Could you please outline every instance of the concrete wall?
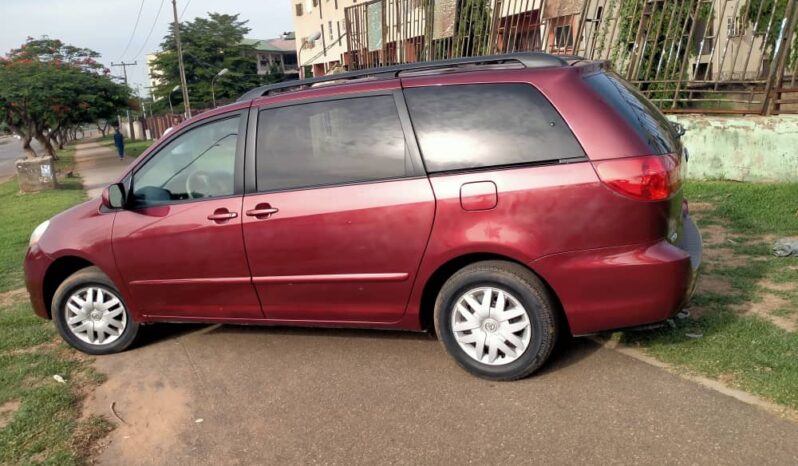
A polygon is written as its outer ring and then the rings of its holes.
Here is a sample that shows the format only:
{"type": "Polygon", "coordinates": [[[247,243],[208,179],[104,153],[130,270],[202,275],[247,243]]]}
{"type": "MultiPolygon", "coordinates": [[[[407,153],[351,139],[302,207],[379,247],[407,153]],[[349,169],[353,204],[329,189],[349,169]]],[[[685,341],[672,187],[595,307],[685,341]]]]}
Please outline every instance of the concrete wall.
{"type": "Polygon", "coordinates": [[[688,177],[700,179],[721,179],[743,181],[791,181],[798,182],[798,116],[788,115],[765,117],[758,116],[730,117],[695,115],[672,115],[668,118],[683,124],[687,131],[683,138],[690,155],[688,166],[688,177]]]}

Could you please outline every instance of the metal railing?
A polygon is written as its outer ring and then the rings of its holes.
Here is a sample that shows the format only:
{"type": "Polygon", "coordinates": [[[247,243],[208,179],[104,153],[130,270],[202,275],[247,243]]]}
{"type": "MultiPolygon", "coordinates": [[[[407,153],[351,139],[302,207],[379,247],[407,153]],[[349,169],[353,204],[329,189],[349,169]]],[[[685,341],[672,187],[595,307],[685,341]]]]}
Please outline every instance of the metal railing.
{"type": "Polygon", "coordinates": [[[798,18],[798,0],[374,0],[345,9],[347,51],[343,60],[350,70],[421,61],[526,51],[538,51],[610,61],[617,72],[633,83],[664,111],[743,114],[798,113],[798,87],[796,83],[798,52],[796,25],[798,18]]]}

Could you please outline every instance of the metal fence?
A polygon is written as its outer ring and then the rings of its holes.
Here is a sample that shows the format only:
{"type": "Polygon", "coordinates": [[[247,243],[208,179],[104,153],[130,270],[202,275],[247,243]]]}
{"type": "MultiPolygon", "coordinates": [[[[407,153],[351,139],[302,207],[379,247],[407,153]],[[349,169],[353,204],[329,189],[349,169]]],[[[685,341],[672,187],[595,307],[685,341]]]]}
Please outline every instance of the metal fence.
{"type": "Polygon", "coordinates": [[[798,113],[798,88],[796,84],[798,0],[377,0],[357,4],[345,10],[348,51],[343,59],[350,70],[419,61],[522,51],[538,51],[610,61],[616,71],[632,82],[663,110],[671,112],[736,113],[741,114],[798,113]]]}

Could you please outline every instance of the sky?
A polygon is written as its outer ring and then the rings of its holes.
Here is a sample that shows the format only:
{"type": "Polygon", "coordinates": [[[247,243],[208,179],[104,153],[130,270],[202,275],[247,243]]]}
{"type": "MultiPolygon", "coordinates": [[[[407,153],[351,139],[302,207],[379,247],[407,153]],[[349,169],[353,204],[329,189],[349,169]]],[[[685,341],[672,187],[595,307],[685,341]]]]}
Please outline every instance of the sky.
{"type": "MultiPolygon", "coordinates": [[[[173,17],[171,0],[132,0],[0,0],[0,55],[5,55],[10,49],[19,47],[28,36],[37,37],[44,35],[61,40],[72,45],[89,48],[101,53],[100,62],[111,68],[113,75],[122,75],[122,68],[110,66],[111,62],[138,62],[136,66],[128,67],[128,78],[131,86],[141,85],[141,95],[147,95],[145,88],[148,84],[145,55],[157,51],[173,17]],[[137,27],[135,22],[141,7],[141,14],[137,27]],[[152,27],[150,39],[145,41],[152,27]],[[163,4],[159,16],[157,10],[163,4]]],[[[247,25],[251,30],[247,37],[263,39],[278,37],[282,32],[293,30],[290,0],[177,0],[178,15],[182,14],[182,21],[191,20],[199,16],[206,16],[208,12],[240,14],[239,19],[250,21],[247,25]]]]}

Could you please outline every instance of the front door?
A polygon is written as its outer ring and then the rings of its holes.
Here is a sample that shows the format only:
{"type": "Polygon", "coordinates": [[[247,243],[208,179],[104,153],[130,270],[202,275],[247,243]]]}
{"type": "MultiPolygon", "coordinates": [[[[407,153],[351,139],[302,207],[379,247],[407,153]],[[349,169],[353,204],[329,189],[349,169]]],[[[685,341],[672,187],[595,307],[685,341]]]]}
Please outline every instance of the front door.
{"type": "Polygon", "coordinates": [[[423,174],[416,149],[406,141],[393,93],[306,103],[261,110],[258,115],[255,166],[255,192],[244,197],[244,236],[255,287],[261,300],[265,317],[272,320],[312,323],[387,323],[399,320],[404,313],[415,276],[429,236],[434,214],[434,199],[428,179],[423,174]]]}
{"type": "Polygon", "coordinates": [[[235,160],[243,160],[243,134],[246,112],[234,112],[189,128],[174,137],[133,172],[129,208],[118,213],[113,228],[113,246],[118,266],[139,311],[145,316],[191,318],[224,318],[253,319],[262,317],[257,296],[252,286],[243,243],[241,207],[242,195],[240,163],[235,160]]]}

